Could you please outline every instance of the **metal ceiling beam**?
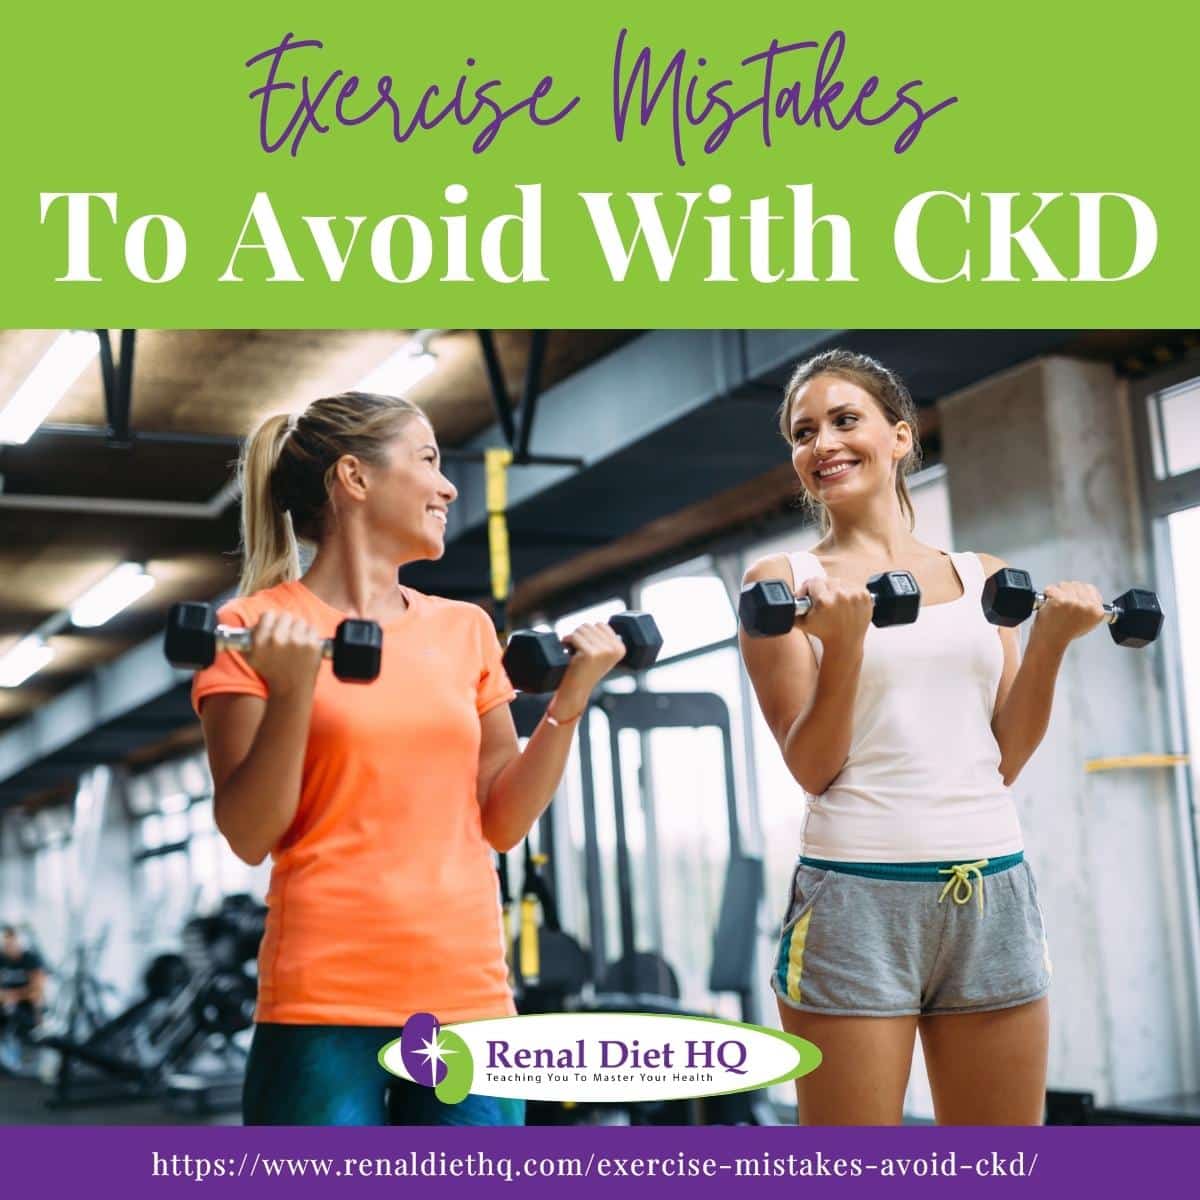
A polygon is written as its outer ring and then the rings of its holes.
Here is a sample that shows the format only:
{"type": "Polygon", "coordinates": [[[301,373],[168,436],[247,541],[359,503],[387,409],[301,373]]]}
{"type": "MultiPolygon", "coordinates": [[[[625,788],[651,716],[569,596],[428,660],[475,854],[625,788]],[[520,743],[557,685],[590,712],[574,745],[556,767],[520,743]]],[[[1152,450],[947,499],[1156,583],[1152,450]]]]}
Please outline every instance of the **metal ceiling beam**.
{"type": "Polygon", "coordinates": [[[477,331],[489,381],[494,405],[505,444],[511,445],[515,437],[515,426],[512,408],[496,348],[492,330],[482,329],[477,331]]]}
{"type": "MultiPolygon", "coordinates": [[[[760,376],[796,360],[840,331],[668,331],[647,333],[568,377],[544,393],[537,414],[538,454],[582,457],[585,470],[713,401],[754,383],[760,376]]],[[[487,524],[484,473],[450,463],[448,472],[459,491],[459,500],[451,507],[447,539],[452,540],[487,524]]],[[[569,467],[530,466],[509,475],[509,509],[515,509],[566,480],[574,473],[569,467]]],[[[463,449],[476,450],[510,444],[504,426],[497,423],[470,441],[463,449]]]]}
{"type": "Polygon", "coordinates": [[[123,716],[186,681],[189,673],[173,669],[164,658],[162,638],[157,635],[111,662],[97,668],[88,678],[46,704],[13,729],[0,736],[0,784],[36,763],[62,750],[100,726],[123,716]]]}
{"type": "MultiPolygon", "coordinates": [[[[226,448],[235,453],[244,441],[240,436],[189,432],[147,431],[137,431],[136,442],[145,445],[168,445],[184,447],[209,447],[226,448]]],[[[39,427],[34,436],[40,443],[57,437],[104,443],[112,438],[108,427],[73,423],[62,423],[46,422],[39,427]]]]}
{"type": "Polygon", "coordinates": [[[221,516],[240,496],[240,485],[236,479],[231,479],[207,501],[180,501],[133,499],[110,497],[53,495],[30,493],[0,493],[0,509],[75,512],[130,517],[212,520],[221,516]]]}
{"type": "Polygon", "coordinates": [[[119,361],[114,361],[109,329],[96,330],[99,341],[101,371],[104,389],[108,440],[115,445],[129,445],[132,439],[131,426],[132,380],[136,331],[132,329],[121,330],[119,361]]]}
{"type": "Polygon", "coordinates": [[[520,421],[513,450],[518,461],[529,456],[537,402],[540,394],[542,368],[549,334],[544,330],[535,330],[532,334],[528,355],[520,413],[520,421]]]}

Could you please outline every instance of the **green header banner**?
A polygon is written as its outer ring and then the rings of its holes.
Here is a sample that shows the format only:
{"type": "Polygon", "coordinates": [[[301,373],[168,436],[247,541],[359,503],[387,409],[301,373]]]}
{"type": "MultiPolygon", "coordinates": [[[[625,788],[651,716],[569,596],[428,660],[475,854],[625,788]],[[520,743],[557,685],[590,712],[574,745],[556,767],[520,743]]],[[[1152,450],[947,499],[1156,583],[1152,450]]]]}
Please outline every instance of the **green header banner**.
{"type": "Polygon", "coordinates": [[[0,197],[6,327],[1174,327],[1200,320],[1196,174],[1198,5],[891,3],[571,6],[554,3],[361,6],[297,0],[190,7],[130,0],[115,7],[13,5],[5,18],[5,180],[0,197]]]}

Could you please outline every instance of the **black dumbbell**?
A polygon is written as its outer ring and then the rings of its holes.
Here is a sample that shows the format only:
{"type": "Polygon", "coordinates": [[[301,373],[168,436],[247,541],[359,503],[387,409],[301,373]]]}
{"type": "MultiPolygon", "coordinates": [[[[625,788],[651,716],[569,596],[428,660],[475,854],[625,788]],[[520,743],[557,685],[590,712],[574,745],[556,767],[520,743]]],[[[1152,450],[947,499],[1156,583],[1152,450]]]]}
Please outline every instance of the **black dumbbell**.
{"type": "MultiPolygon", "coordinates": [[[[797,598],[790,585],[781,579],[759,581],[746,587],[741,592],[738,608],[740,623],[750,637],[771,637],[785,635],[791,631],[797,618],[804,616],[812,608],[813,602],[808,596],[797,598]]],[[[911,573],[904,571],[891,571],[874,575],[867,580],[866,587],[873,597],[872,623],[878,627],[912,623],[917,620],[920,606],[920,589],[911,573]]]]}
{"type": "MultiPolygon", "coordinates": [[[[1030,574],[1022,570],[1005,567],[996,572],[985,582],[982,593],[982,604],[985,617],[993,624],[1008,627],[1018,626],[1046,603],[1045,595],[1034,588],[1030,574]]],[[[1108,618],[1109,631],[1115,644],[1141,649],[1156,640],[1165,619],[1156,594],[1148,589],[1131,588],[1111,603],[1103,606],[1108,618]]]]}
{"type": "MultiPolygon", "coordinates": [[[[514,687],[523,692],[542,693],[555,691],[566,672],[572,650],[563,644],[554,633],[547,631],[521,631],[511,635],[503,656],[503,665],[514,687]]],[[[608,623],[625,644],[626,652],[620,664],[631,669],[643,669],[655,663],[663,644],[663,638],[652,616],[646,613],[626,612],[612,616],[608,623]]]]}
{"type": "MultiPolygon", "coordinates": [[[[214,606],[205,603],[185,602],[173,604],[169,612],[164,645],[167,659],[177,668],[197,670],[211,665],[218,649],[249,650],[252,643],[252,629],[218,625],[214,606]]],[[[334,638],[325,640],[323,650],[325,657],[332,658],[334,675],[346,682],[371,682],[379,675],[381,663],[382,630],[375,621],[349,618],[341,622],[334,638]]]]}

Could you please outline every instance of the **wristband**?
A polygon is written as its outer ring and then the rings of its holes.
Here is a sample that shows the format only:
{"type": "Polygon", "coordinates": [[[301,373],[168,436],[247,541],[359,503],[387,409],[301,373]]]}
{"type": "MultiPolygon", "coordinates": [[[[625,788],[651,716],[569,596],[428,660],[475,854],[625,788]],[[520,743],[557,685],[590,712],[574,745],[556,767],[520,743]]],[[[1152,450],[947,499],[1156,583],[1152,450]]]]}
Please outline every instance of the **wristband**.
{"type": "Polygon", "coordinates": [[[566,728],[574,725],[580,720],[583,714],[582,710],[572,718],[564,719],[559,719],[554,716],[548,707],[544,715],[544,720],[550,725],[556,728],[566,728]]]}

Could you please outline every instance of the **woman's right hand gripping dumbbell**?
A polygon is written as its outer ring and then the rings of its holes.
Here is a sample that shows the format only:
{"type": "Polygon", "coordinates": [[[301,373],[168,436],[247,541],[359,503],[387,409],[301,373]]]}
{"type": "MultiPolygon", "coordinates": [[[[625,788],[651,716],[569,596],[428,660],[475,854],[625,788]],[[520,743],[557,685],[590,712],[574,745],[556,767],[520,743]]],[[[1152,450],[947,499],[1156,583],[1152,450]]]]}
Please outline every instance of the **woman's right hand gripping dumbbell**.
{"type": "Polygon", "coordinates": [[[626,655],[627,647],[611,626],[605,623],[585,623],[563,639],[563,644],[571,650],[571,657],[565,673],[555,692],[549,709],[555,718],[570,721],[583,712],[595,687],[626,655]]]}
{"type": "Polygon", "coordinates": [[[814,605],[803,618],[799,627],[806,633],[819,639],[827,652],[844,648],[855,650],[861,648],[875,608],[872,595],[865,587],[837,579],[817,576],[806,581],[797,588],[796,597],[808,596],[814,605]]]}
{"type": "Polygon", "coordinates": [[[252,631],[251,648],[244,653],[245,661],[264,679],[271,697],[280,699],[312,696],[325,648],[325,641],[313,628],[300,618],[286,612],[269,611],[262,615],[252,631]]]}

